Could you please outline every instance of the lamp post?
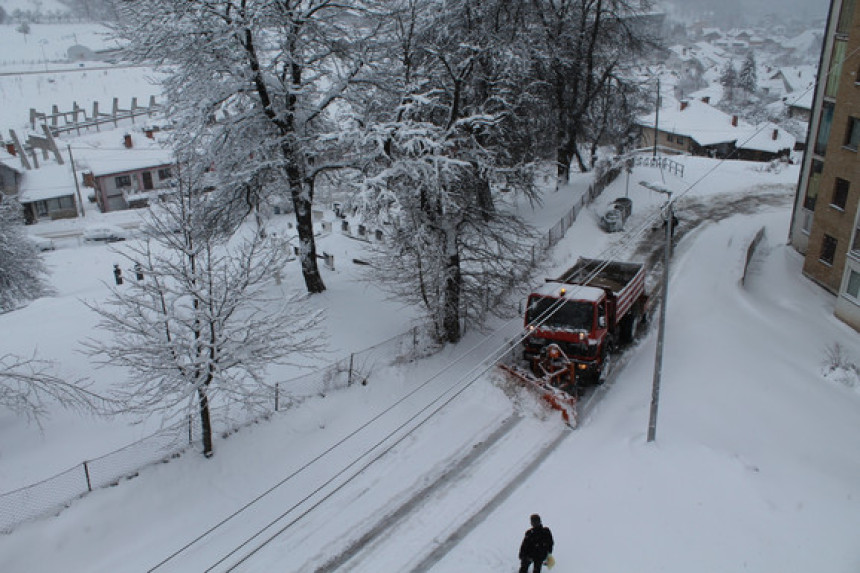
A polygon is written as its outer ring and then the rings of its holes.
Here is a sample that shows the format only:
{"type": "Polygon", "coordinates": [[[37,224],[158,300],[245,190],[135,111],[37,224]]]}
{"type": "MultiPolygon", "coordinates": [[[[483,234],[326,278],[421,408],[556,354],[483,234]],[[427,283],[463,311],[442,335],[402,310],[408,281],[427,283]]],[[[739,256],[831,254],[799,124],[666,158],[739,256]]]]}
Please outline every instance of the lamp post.
{"type": "Polygon", "coordinates": [[[666,229],[664,253],[663,288],[658,326],[658,338],[655,359],[655,365],[653,379],[647,442],[654,442],[656,435],[656,429],[662,366],[668,288],[673,216],[672,192],[661,183],[652,183],[641,181],[640,185],[654,191],[665,194],[668,198],[665,206],[666,222],[666,229]]]}

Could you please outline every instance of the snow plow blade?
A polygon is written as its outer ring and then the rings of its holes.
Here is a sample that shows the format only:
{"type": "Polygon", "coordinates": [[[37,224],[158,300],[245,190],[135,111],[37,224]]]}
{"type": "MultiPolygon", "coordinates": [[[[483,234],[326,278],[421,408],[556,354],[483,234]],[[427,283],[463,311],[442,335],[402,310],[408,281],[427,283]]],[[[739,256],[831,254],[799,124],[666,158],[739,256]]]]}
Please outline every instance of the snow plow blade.
{"type": "Polygon", "coordinates": [[[576,405],[577,401],[575,397],[535,377],[528,371],[515,366],[500,364],[501,368],[523,385],[535,393],[553,409],[559,411],[566,425],[573,429],[577,424],[576,405]]]}

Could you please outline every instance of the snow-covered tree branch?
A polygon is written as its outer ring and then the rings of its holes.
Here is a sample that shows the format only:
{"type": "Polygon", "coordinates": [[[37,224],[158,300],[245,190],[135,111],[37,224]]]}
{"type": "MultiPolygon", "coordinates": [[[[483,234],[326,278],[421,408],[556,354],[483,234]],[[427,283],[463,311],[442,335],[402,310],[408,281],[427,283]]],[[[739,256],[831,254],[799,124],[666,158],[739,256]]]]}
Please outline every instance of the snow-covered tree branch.
{"type": "Polygon", "coordinates": [[[39,358],[35,355],[28,357],[7,354],[0,357],[0,406],[39,424],[49,414],[49,402],[54,402],[65,408],[87,413],[107,414],[112,406],[109,400],[89,390],[87,382],[81,379],[67,380],[53,373],[56,365],[51,362],[39,358]]]}
{"type": "Polygon", "coordinates": [[[46,272],[40,253],[35,244],[27,238],[24,228],[21,206],[13,197],[0,195],[0,313],[9,311],[19,307],[24,302],[38,298],[49,292],[44,280],[46,272]]]}
{"type": "Polygon", "coordinates": [[[237,404],[250,410],[261,410],[273,394],[266,374],[268,366],[320,349],[320,340],[314,328],[320,316],[304,307],[301,300],[287,300],[276,280],[288,259],[285,247],[266,237],[252,222],[229,234],[213,223],[212,196],[202,191],[196,178],[184,175],[177,192],[150,212],[146,241],[129,243],[121,253],[141,276],[113,290],[111,298],[101,306],[90,305],[101,317],[100,325],[109,338],[86,342],[87,353],[98,363],[126,367],[130,380],[116,389],[113,397],[121,403],[123,410],[143,417],[158,413],[168,418],[187,414],[196,407],[201,419],[204,455],[212,455],[212,404],[237,404]]]}

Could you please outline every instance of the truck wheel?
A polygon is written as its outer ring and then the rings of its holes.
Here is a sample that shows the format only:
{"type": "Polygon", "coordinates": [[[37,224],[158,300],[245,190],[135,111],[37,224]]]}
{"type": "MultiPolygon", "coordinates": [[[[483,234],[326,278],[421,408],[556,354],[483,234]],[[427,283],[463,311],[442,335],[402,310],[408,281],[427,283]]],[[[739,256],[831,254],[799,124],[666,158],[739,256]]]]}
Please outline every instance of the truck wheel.
{"type": "Polygon", "coordinates": [[[612,366],[612,354],[610,349],[605,349],[602,354],[601,361],[601,366],[595,381],[596,385],[601,385],[605,383],[607,379],[612,366]]]}
{"type": "Polygon", "coordinates": [[[634,309],[631,313],[622,320],[622,339],[624,343],[628,343],[632,342],[639,327],[640,315],[638,311],[634,309]]]}

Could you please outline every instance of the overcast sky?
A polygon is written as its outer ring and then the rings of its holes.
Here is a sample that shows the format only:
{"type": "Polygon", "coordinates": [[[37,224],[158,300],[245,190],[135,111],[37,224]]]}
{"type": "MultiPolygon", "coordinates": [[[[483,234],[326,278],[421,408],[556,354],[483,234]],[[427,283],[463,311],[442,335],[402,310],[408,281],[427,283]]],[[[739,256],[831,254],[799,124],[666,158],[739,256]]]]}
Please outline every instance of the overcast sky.
{"type": "Polygon", "coordinates": [[[715,20],[727,21],[734,25],[742,25],[749,22],[747,17],[752,16],[757,17],[766,14],[776,14],[786,21],[794,19],[803,20],[825,17],[830,5],[829,0],[779,0],[775,2],[771,0],[721,0],[717,1],[709,0],[662,0],[682,11],[682,16],[689,17],[695,13],[702,18],[708,18],[708,11],[715,20]]]}

